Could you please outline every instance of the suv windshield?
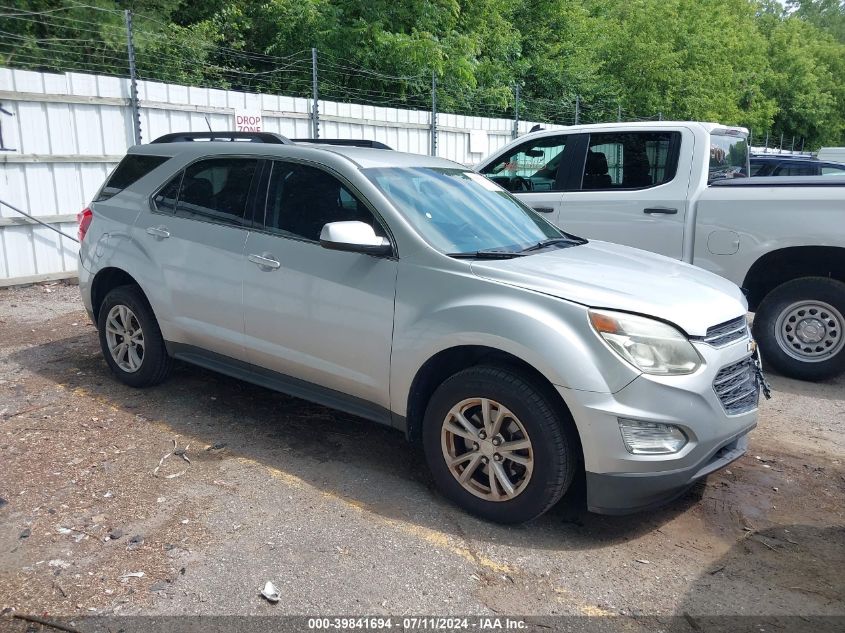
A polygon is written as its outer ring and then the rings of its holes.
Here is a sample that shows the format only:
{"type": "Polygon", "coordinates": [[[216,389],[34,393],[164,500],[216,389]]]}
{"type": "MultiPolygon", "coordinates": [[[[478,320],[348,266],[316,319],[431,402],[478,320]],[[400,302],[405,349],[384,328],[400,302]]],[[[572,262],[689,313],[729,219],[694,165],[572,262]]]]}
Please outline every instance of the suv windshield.
{"type": "Polygon", "coordinates": [[[442,252],[449,254],[467,254],[486,251],[519,252],[550,239],[559,238],[568,241],[567,236],[499,187],[475,172],[460,169],[418,168],[369,168],[362,171],[408,219],[429,243],[442,252]]]}
{"type": "Polygon", "coordinates": [[[749,176],[749,158],[747,140],[744,135],[712,134],[710,138],[710,152],[708,184],[715,180],[749,176]]]}

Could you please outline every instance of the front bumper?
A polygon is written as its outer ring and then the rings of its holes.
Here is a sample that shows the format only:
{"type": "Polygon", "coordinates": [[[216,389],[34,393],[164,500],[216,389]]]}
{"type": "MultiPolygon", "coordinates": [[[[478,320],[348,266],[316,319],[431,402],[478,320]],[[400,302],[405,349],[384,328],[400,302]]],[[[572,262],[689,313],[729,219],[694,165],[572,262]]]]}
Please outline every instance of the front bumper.
{"type": "Polygon", "coordinates": [[[627,514],[651,509],[669,502],[681,495],[700,479],[726,466],[740,457],[747,451],[749,428],[725,443],[700,463],[691,467],[669,472],[653,473],[586,473],[587,491],[587,504],[589,511],[601,514],[627,514]]]}
{"type": "Polygon", "coordinates": [[[747,435],[757,424],[758,408],[733,415],[727,414],[713,386],[713,381],[720,369],[749,356],[748,338],[721,349],[696,345],[705,362],[697,372],[689,376],[662,377],[642,375],[614,394],[582,391],[558,387],[559,392],[569,407],[581,438],[586,474],[588,507],[591,511],[608,514],[624,514],[660,505],[680,495],[696,481],[734,461],[747,451],[747,435]],[[625,448],[619,427],[619,418],[675,425],[683,430],[689,441],[678,453],[665,455],[632,454],[625,448]]]}

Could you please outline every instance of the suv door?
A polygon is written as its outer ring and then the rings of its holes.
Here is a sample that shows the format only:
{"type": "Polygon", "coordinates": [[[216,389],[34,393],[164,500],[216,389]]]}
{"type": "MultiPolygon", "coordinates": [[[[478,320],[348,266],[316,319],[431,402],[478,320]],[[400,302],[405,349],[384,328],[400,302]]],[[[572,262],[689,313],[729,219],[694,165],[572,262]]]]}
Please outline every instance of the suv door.
{"type": "Polygon", "coordinates": [[[165,337],[171,342],[187,344],[235,358],[243,358],[243,324],[241,300],[241,270],[244,246],[248,231],[245,213],[258,163],[254,158],[216,157],[198,161],[188,166],[173,178],[152,197],[152,213],[142,215],[136,225],[151,260],[160,266],[160,307],[155,305],[165,337]]]}
{"type": "Polygon", "coordinates": [[[690,176],[690,158],[694,155],[692,134],[680,128],[675,130],[601,132],[587,135],[588,143],[578,145],[584,148],[578,162],[579,182],[577,187],[564,193],[562,208],[557,224],[568,232],[585,237],[632,246],[680,259],[681,255],[690,176]],[[684,158],[680,159],[681,142],[691,145],[683,153],[684,158]]]}
{"type": "Polygon", "coordinates": [[[567,151],[567,135],[552,135],[532,139],[507,150],[481,168],[480,173],[516,195],[521,200],[552,222],[556,222],[562,202],[563,179],[566,170],[561,167],[569,162],[565,159],[573,150],[567,151]]]}
{"type": "Polygon", "coordinates": [[[381,222],[359,195],[332,173],[312,165],[276,160],[266,162],[269,174],[264,203],[258,205],[254,232],[250,233],[242,262],[245,336],[248,362],[389,409],[388,389],[397,266],[395,257],[376,257],[358,253],[324,249],[318,242],[322,227],[328,222],[358,220],[371,224],[379,235],[388,235],[381,222]]]}

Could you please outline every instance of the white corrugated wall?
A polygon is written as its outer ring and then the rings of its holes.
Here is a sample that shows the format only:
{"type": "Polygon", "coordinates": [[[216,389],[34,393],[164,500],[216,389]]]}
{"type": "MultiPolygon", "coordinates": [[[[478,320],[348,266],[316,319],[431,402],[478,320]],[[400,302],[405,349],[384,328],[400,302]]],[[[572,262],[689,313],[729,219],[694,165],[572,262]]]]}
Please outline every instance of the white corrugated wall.
{"type": "MultiPolygon", "coordinates": [[[[0,104],[10,115],[0,113],[3,144],[0,148],[0,199],[75,236],[75,214],[85,206],[133,141],[128,79],[78,73],[53,74],[0,68],[0,104]]],[[[140,81],[138,85],[143,143],[170,132],[218,130],[232,129],[235,109],[262,111],[264,130],[295,138],[310,137],[310,99],[258,94],[140,81]]],[[[76,244],[45,227],[30,222],[5,205],[0,205],[0,286],[75,275],[76,265],[76,244]]],[[[385,143],[398,151],[428,154],[430,142],[430,112],[320,101],[320,137],[370,139],[385,143]]],[[[491,153],[511,140],[512,120],[438,114],[438,155],[468,165],[483,159],[485,152],[470,153],[471,130],[491,153]]],[[[534,123],[520,122],[520,133],[527,131],[534,123]]]]}

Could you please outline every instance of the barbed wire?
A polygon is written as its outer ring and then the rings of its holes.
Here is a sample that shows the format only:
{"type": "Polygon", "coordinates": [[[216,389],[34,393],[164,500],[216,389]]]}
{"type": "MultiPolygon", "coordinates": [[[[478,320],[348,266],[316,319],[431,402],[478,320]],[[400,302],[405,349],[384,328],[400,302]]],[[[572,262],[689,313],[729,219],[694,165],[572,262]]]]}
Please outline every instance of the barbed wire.
{"type": "MultiPolygon", "coordinates": [[[[145,14],[133,13],[137,76],[140,80],[308,98],[312,96],[312,62],[310,49],[302,49],[283,55],[239,49],[202,37],[185,38],[192,28],[165,23],[145,14]]],[[[0,4],[0,19],[21,25],[21,32],[0,31],[0,62],[8,66],[62,72],[81,71],[116,76],[127,76],[126,28],[122,11],[69,1],[65,6],[41,11],[32,11],[0,4]],[[67,12],[85,10],[104,15],[102,20],[82,19],[67,12]]],[[[432,102],[431,70],[411,74],[365,67],[331,52],[318,52],[318,86],[321,99],[335,102],[430,111],[432,102]]],[[[446,114],[512,119],[517,115],[516,97],[512,89],[503,86],[471,87],[457,84],[447,75],[435,89],[439,112],[446,114]]],[[[520,119],[555,124],[616,120],[620,115],[619,101],[611,99],[579,99],[574,92],[556,99],[522,93],[518,106],[520,119]]],[[[652,120],[658,117],[638,117],[626,112],[626,120],[652,120]]]]}

